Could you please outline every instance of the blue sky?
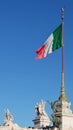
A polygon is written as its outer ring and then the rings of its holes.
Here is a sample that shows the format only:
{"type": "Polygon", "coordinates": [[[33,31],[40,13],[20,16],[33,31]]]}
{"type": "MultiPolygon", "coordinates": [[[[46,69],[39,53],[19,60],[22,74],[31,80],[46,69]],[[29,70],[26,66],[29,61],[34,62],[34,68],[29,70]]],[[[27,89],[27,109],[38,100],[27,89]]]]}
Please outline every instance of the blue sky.
{"type": "MultiPolygon", "coordinates": [[[[61,49],[57,50],[53,54],[49,55],[44,59],[40,60],[35,60],[36,54],[35,52],[37,48],[41,46],[50,34],[61,22],[61,8],[65,6],[65,20],[64,33],[65,55],[65,86],[66,92],[68,99],[72,104],[71,108],[73,111],[73,35],[73,4],[73,0],[3,0],[1,1],[0,2],[0,124],[4,123],[3,122],[5,113],[4,114],[5,109],[9,109],[14,118],[14,122],[18,124],[23,127],[26,126],[33,126],[33,122],[32,121],[35,117],[35,111],[34,107],[36,103],[41,101],[41,99],[46,100],[52,101],[57,100],[60,94],[61,84],[61,49]]],[[[46,105],[46,111],[50,118],[51,111],[50,107],[47,102],[46,105]]]]}

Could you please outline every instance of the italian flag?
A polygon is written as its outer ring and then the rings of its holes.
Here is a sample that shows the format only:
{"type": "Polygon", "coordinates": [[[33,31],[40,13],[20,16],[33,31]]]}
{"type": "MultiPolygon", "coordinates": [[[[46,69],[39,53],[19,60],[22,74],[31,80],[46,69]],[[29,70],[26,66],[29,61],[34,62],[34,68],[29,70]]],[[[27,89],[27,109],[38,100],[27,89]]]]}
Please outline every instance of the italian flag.
{"type": "Polygon", "coordinates": [[[41,59],[45,57],[50,53],[51,53],[57,49],[60,49],[58,48],[62,47],[62,24],[60,24],[55,30],[48,38],[42,46],[36,50],[37,55],[36,59],[41,59]]]}

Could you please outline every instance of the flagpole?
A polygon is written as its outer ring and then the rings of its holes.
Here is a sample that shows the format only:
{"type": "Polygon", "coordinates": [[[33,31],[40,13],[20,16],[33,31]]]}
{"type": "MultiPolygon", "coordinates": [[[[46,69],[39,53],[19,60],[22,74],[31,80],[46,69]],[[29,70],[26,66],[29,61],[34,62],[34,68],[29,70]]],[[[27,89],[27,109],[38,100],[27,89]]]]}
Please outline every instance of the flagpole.
{"type": "Polygon", "coordinates": [[[62,16],[61,14],[62,24],[62,79],[61,83],[62,81],[61,86],[61,93],[59,98],[62,102],[63,100],[66,101],[67,99],[65,92],[64,81],[64,8],[62,8],[61,10],[62,16]]]}
{"type": "Polygon", "coordinates": [[[62,74],[64,74],[64,8],[61,9],[62,13],[62,74]]]}

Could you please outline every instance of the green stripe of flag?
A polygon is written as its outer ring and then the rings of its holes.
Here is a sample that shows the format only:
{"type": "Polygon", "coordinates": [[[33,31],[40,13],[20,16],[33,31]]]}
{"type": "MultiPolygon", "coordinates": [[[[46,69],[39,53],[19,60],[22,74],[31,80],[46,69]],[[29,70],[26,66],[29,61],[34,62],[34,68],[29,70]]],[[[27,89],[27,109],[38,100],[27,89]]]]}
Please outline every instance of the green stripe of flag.
{"type": "Polygon", "coordinates": [[[55,50],[61,47],[62,47],[62,23],[53,33],[53,38],[54,36],[52,49],[54,51],[55,50]]]}

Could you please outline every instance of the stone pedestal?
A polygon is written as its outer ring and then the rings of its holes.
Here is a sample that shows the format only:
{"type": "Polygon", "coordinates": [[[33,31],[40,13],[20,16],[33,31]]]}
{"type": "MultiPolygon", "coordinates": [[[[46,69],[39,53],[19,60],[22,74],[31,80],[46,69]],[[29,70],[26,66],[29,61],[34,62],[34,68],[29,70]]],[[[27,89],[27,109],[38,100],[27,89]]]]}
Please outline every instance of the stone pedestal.
{"type": "Polygon", "coordinates": [[[49,118],[47,117],[41,116],[36,117],[33,121],[34,123],[34,127],[37,128],[42,128],[48,126],[49,126],[49,118]]]}
{"type": "Polygon", "coordinates": [[[73,114],[70,108],[71,103],[68,102],[68,101],[64,101],[58,100],[56,101],[52,103],[51,102],[52,111],[53,109],[52,120],[54,126],[58,126],[60,130],[73,130],[73,114]]]}
{"type": "Polygon", "coordinates": [[[62,130],[73,130],[73,114],[70,108],[71,103],[69,103],[66,101],[62,101],[62,130]]]}

